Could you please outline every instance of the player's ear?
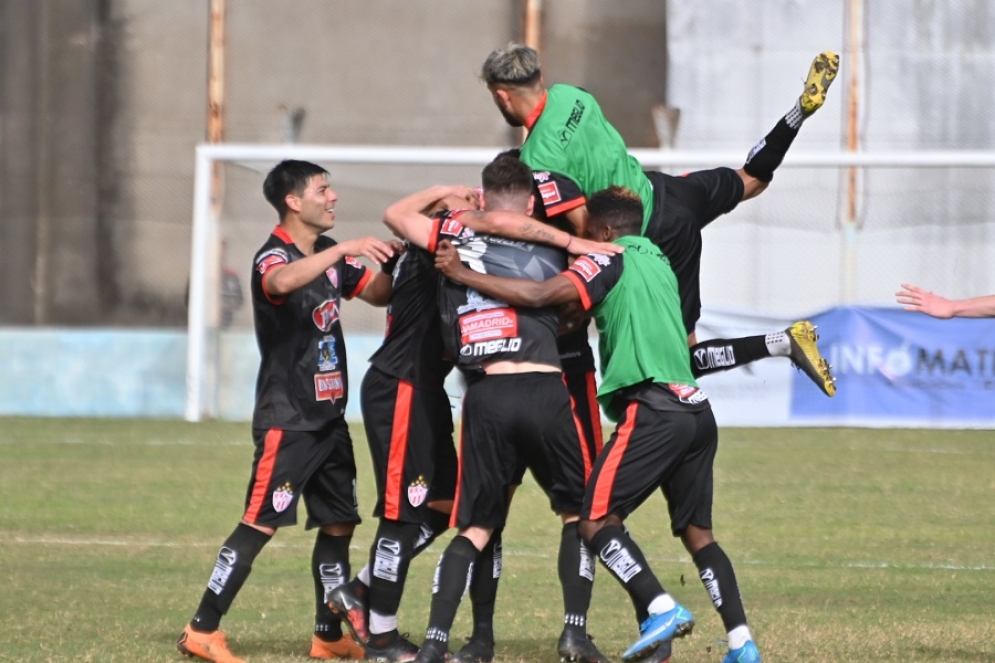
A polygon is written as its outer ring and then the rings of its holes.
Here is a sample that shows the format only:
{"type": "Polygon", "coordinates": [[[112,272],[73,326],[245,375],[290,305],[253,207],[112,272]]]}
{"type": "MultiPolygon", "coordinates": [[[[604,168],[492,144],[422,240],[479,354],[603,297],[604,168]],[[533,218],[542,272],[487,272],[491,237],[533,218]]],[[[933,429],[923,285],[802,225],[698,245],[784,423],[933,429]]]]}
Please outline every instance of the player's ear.
{"type": "Polygon", "coordinates": [[[301,198],[293,193],[289,193],[285,198],[285,202],[289,210],[296,212],[300,212],[301,208],[301,198]]]}
{"type": "Polygon", "coordinates": [[[531,217],[535,208],[535,198],[534,194],[530,194],[527,205],[526,215],[531,217]]]}

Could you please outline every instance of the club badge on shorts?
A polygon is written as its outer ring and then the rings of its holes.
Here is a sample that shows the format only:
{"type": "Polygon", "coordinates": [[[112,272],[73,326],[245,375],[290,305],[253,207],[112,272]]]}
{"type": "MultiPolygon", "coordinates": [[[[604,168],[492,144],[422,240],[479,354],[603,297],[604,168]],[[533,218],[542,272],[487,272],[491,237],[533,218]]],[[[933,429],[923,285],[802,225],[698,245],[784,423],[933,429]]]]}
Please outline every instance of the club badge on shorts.
{"type": "Polygon", "coordinates": [[[292,503],[294,496],[290,483],[288,482],[274,491],[272,495],[272,503],[275,511],[281,513],[287,509],[292,503]]]}
{"type": "Polygon", "coordinates": [[[417,507],[424,503],[428,493],[428,486],[421,474],[416,481],[415,481],[408,487],[407,492],[409,502],[412,506],[417,507]]]}

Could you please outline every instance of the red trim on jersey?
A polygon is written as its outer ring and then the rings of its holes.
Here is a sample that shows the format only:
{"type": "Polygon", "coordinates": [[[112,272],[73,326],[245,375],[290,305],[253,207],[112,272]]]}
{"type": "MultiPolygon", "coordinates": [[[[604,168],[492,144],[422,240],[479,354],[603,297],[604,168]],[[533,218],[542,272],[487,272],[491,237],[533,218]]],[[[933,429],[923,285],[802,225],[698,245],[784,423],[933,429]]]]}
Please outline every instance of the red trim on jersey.
{"type": "MultiPolygon", "coordinates": [[[[459,506],[460,502],[463,468],[463,435],[463,427],[461,426],[459,438],[458,461],[458,472],[453,505],[450,517],[449,527],[457,528],[459,506]]],[[[461,409],[461,417],[462,415],[462,407],[461,409]]]]}
{"type": "Polygon", "coordinates": [[[589,295],[581,277],[575,272],[569,269],[568,269],[560,273],[564,276],[568,278],[577,290],[581,300],[581,303],[585,311],[591,309],[592,305],[589,295]]]}
{"type": "Polygon", "coordinates": [[[265,500],[275,465],[277,453],[282,442],[283,430],[279,429],[269,429],[264,439],[264,449],[257,468],[249,502],[243,518],[247,523],[255,523],[262,508],[265,500]]]}
{"type": "Polygon", "coordinates": [[[589,371],[585,374],[587,386],[587,393],[588,405],[592,420],[592,427],[594,435],[594,445],[596,452],[599,456],[604,446],[603,431],[600,416],[600,409],[596,398],[597,390],[595,375],[594,371],[589,371]]]}
{"type": "Polygon", "coordinates": [[[639,406],[638,402],[632,401],[626,410],[624,423],[618,430],[614,444],[603,464],[595,486],[590,515],[587,518],[595,521],[607,516],[618,468],[623,458],[635,425],[637,411],[639,406]]]}
{"type": "Polygon", "coordinates": [[[397,521],[400,517],[401,502],[403,489],[403,474],[410,430],[411,408],[414,393],[411,383],[399,379],[394,411],[390,445],[385,482],[384,518],[397,521]]]}
{"type": "Polygon", "coordinates": [[[367,268],[356,287],[349,293],[344,295],[347,300],[352,298],[361,293],[369,281],[373,276],[372,270],[367,268]]]}
{"type": "Polygon", "coordinates": [[[441,216],[440,217],[432,218],[432,222],[427,248],[426,246],[428,252],[434,254],[438,247],[438,237],[442,220],[441,216]]]}
{"type": "Polygon", "coordinates": [[[547,101],[548,93],[544,91],[540,100],[536,107],[531,111],[524,124],[527,130],[531,131],[532,128],[537,121],[544,110],[547,101]]]}
{"type": "MultiPolygon", "coordinates": [[[[589,453],[590,446],[586,437],[584,427],[577,413],[576,402],[572,394],[570,397],[571,407],[571,411],[578,436],[580,444],[580,451],[584,464],[584,482],[586,483],[590,475],[592,467],[592,459],[589,453]]],[[[565,372],[561,376],[565,385],[567,385],[567,378],[565,372]]]]}
{"type": "Polygon", "coordinates": [[[277,225],[271,233],[276,236],[283,241],[288,244],[294,244],[294,241],[284,228],[280,225],[277,225]]]}
{"type": "Polygon", "coordinates": [[[586,204],[586,197],[579,197],[563,203],[546,208],[547,216],[556,216],[580,207],[586,204]]]}

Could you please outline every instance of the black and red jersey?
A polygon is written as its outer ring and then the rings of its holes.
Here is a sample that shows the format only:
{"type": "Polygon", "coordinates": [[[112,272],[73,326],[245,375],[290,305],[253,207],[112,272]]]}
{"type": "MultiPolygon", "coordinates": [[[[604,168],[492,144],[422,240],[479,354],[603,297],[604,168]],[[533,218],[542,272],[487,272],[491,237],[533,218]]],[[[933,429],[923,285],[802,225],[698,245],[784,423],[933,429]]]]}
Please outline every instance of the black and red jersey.
{"type": "MultiPolygon", "coordinates": [[[[555,307],[533,308],[517,308],[465,286],[443,279],[440,286],[439,305],[446,348],[455,358],[460,369],[470,373],[481,372],[481,364],[499,361],[532,362],[560,367],[556,336],[558,314],[555,307]]],[[[499,276],[543,281],[556,275],[566,268],[566,253],[559,248],[475,233],[458,221],[459,212],[441,214],[434,229],[432,251],[438,242],[449,240],[456,246],[462,261],[475,271],[499,276]]]]}
{"type": "Polygon", "coordinates": [[[427,251],[409,244],[394,267],[392,290],[387,309],[387,323],[384,341],[370,360],[373,366],[384,373],[424,389],[442,389],[445,377],[452,368],[452,362],[445,359],[438,305],[438,286],[443,277],[435,268],[433,255],[427,251]]]}
{"type": "MultiPolygon", "coordinates": [[[[269,269],[305,258],[282,227],[277,226],[254,258],[251,285],[251,293],[256,337],[261,356],[253,418],[253,428],[307,431],[318,430],[345,413],[348,393],[346,351],[339,317],[341,298],[351,298],[360,292],[373,275],[369,270],[352,258],[344,258],[311,283],[283,297],[271,297],[263,290],[262,279],[269,269]]],[[[319,236],[314,247],[316,253],[337,244],[330,238],[319,236]]]]}

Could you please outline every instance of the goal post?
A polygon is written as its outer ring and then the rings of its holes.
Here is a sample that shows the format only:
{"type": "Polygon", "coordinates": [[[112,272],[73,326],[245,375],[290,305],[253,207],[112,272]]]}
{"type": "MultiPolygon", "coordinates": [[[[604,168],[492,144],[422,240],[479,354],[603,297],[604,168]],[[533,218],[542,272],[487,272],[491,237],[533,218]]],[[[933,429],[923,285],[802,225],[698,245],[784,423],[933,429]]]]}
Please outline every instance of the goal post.
{"type": "MultiPolygon", "coordinates": [[[[323,164],[414,167],[483,166],[505,147],[405,147],[348,145],[246,144],[211,143],[196,147],[190,253],[190,272],[188,310],[185,417],[189,422],[217,417],[217,337],[220,315],[221,234],[219,214],[212,209],[211,182],[214,163],[258,164],[258,170],[267,170],[283,159],[301,159],[323,164]]],[[[875,150],[852,152],[788,152],[778,176],[788,169],[838,170],[905,169],[981,169],[989,184],[981,194],[984,206],[993,212],[989,219],[995,221],[993,179],[987,171],[995,167],[995,150],[966,151],[962,150],[875,150]]],[[[680,171],[741,164],[746,154],[741,150],[712,150],[634,149],[630,152],[648,169],[685,169],[680,171]]],[[[839,234],[840,254],[854,251],[858,233],[848,232],[837,208],[824,213],[833,217],[828,223],[839,234]]],[[[856,266],[843,254],[841,280],[855,278],[856,266]]],[[[834,183],[832,191],[826,192],[827,200],[837,200],[844,186],[834,183]]],[[[813,183],[807,181],[799,186],[813,187],[813,183]]]]}

